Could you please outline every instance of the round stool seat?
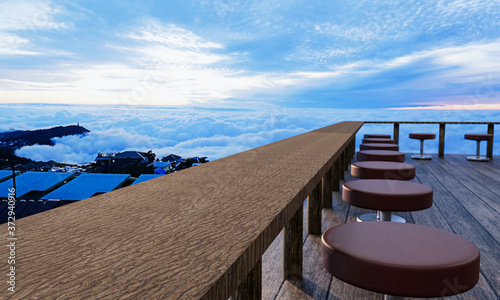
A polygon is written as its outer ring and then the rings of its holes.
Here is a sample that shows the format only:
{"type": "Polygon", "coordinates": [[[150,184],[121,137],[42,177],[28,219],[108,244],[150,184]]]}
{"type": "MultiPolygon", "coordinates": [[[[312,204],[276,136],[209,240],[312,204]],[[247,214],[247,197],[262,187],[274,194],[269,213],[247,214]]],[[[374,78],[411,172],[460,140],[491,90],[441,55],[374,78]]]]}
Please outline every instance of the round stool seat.
{"type": "Polygon", "coordinates": [[[367,179],[365,180],[355,180],[344,183],[342,189],[342,197],[343,201],[354,206],[369,209],[384,211],[416,211],[425,209],[431,207],[433,202],[433,190],[428,186],[422,184],[404,181],[395,180],[373,179],[367,179]]]}
{"type": "Polygon", "coordinates": [[[324,268],[331,274],[342,281],[367,290],[390,295],[404,297],[420,297],[425,298],[444,297],[458,294],[469,290],[475,286],[479,279],[480,253],[476,245],[462,237],[445,231],[420,225],[383,222],[371,222],[357,223],[353,222],[333,227],[324,232],[322,236],[321,259],[324,268]]]}
{"type": "Polygon", "coordinates": [[[425,133],[410,133],[409,136],[409,138],[414,139],[418,139],[422,140],[429,139],[435,139],[436,135],[435,134],[425,133]]]}
{"type": "Polygon", "coordinates": [[[372,143],[368,144],[360,144],[360,150],[386,150],[399,151],[399,145],[395,144],[379,143],[372,143]]]}
{"type": "Polygon", "coordinates": [[[487,140],[493,140],[493,134],[465,134],[465,139],[472,140],[480,141],[487,140]]]}
{"type": "Polygon", "coordinates": [[[365,133],[364,138],[385,138],[390,139],[391,137],[391,135],[385,134],[366,134],[365,133]]]}
{"type": "Polygon", "coordinates": [[[366,138],[362,139],[362,141],[363,144],[372,143],[386,143],[393,144],[396,142],[392,139],[384,138],[366,138]]]}
{"type": "Polygon", "coordinates": [[[364,161],[351,164],[351,175],[354,177],[364,179],[380,179],[403,180],[410,180],[415,178],[415,166],[410,164],[394,162],[384,161],[364,161]]]}
{"type": "Polygon", "coordinates": [[[357,160],[360,161],[388,161],[399,162],[401,163],[405,161],[405,153],[397,151],[383,150],[363,150],[357,152],[357,160]]]}

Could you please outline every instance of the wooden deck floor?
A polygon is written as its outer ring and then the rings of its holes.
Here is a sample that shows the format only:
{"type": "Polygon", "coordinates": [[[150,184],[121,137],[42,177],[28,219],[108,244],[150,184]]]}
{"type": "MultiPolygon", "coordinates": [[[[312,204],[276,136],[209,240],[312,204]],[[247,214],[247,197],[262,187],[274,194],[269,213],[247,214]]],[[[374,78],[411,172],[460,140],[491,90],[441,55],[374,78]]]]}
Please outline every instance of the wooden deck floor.
{"type": "MultiPolygon", "coordinates": [[[[486,163],[465,161],[465,155],[445,155],[444,159],[434,155],[431,161],[413,161],[407,154],[407,162],[416,165],[417,178],[412,181],[432,186],[434,193],[434,203],[432,207],[424,211],[396,214],[406,218],[408,222],[437,228],[463,236],[477,245],[481,253],[481,273],[479,282],[474,288],[466,293],[445,299],[478,299],[483,300],[500,299],[500,157],[495,155],[494,160],[486,163]]],[[[303,280],[295,282],[282,280],[282,232],[268,249],[263,257],[263,299],[326,299],[330,300],[353,299],[383,299],[382,295],[366,291],[347,284],[329,275],[323,268],[320,261],[320,236],[308,235],[304,230],[303,280]]],[[[333,209],[323,209],[323,231],[338,224],[354,221],[357,216],[368,211],[345,204],[342,200],[340,192],[334,192],[333,209]]],[[[346,171],[346,181],[354,180],[346,171]]]]}

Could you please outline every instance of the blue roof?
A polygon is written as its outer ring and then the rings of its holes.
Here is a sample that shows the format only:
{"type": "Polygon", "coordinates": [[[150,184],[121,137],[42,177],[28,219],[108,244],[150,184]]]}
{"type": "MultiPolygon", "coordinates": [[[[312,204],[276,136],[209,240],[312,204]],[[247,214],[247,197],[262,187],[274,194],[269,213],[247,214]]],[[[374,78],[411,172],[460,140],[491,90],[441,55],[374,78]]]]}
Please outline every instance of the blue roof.
{"type": "Polygon", "coordinates": [[[0,180],[5,179],[3,178],[7,178],[7,177],[12,175],[12,171],[10,170],[0,170],[0,180]]]}
{"type": "Polygon", "coordinates": [[[150,180],[151,179],[152,179],[163,176],[165,174],[142,174],[134,181],[132,185],[136,185],[135,184],[150,180]]]}
{"type": "MultiPolygon", "coordinates": [[[[74,173],[62,173],[40,172],[27,172],[22,174],[15,177],[16,185],[16,193],[18,198],[24,195],[29,192],[34,191],[46,191],[61,183],[63,181],[74,175],[74,173]]],[[[14,180],[10,179],[0,184],[0,197],[8,197],[8,189],[13,188],[13,181],[14,180]]]]}
{"type": "MultiPolygon", "coordinates": [[[[39,200],[41,201],[16,201],[14,210],[15,214],[16,220],[25,217],[45,211],[56,207],[61,205],[60,201],[45,201],[39,200]]],[[[0,224],[6,223],[8,220],[8,213],[9,209],[7,201],[0,201],[0,224]]]]}
{"type": "Polygon", "coordinates": [[[131,176],[127,174],[107,174],[83,173],[70,182],[50,193],[42,197],[42,199],[71,200],[83,200],[91,197],[97,193],[106,193],[111,191],[118,187],[131,176]]]}

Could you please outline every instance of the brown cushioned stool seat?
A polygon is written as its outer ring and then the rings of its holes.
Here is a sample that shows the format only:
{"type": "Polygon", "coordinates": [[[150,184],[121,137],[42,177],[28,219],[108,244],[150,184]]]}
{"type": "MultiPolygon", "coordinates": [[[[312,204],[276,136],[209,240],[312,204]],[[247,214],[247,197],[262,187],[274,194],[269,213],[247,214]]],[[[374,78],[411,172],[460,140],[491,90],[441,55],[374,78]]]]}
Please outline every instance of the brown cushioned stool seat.
{"type": "Polygon", "coordinates": [[[435,139],[436,135],[435,134],[425,133],[410,133],[409,136],[409,138],[414,139],[419,139],[420,141],[420,154],[411,156],[412,159],[418,159],[425,160],[432,159],[432,157],[428,155],[424,155],[423,150],[424,140],[429,139],[435,139]]]}
{"type": "Polygon", "coordinates": [[[401,163],[405,161],[405,155],[403,152],[386,150],[362,150],[357,152],[357,160],[360,161],[388,161],[399,162],[401,163]]]}
{"type": "Polygon", "coordinates": [[[493,140],[493,134],[465,134],[465,139],[478,141],[477,142],[476,156],[472,156],[466,157],[467,160],[476,161],[489,161],[489,158],[488,158],[484,156],[480,156],[480,142],[484,140],[489,141],[489,140],[493,140]]]}
{"type": "Polygon", "coordinates": [[[394,162],[384,161],[364,161],[360,162],[356,162],[351,164],[351,175],[354,177],[364,179],[380,179],[403,180],[410,180],[415,178],[415,166],[410,164],[394,162]]]}
{"type": "Polygon", "coordinates": [[[428,298],[452,296],[469,290],[475,286],[479,279],[480,253],[476,245],[462,237],[439,229],[413,224],[404,224],[385,222],[370,222],[358,223],[354,222],[333,227],[324,232],[322,236],[321,259],[324,268],[335,277],[354,286],[375,292],[402,297],[417,297],[428,298]]]}
{"type": "Polygon", "coordinates": [[[385,138],[366,138],[362,139],[362,141],[363,144],[372,143],[382,143],[395,144],[395,141],[393,139],[385,138]]]}
{"type": "Polygon", "coordinates": [[[395,144],[379,143],[371,143],[367,144],[360,144],[360,150],[384,150],[399,151],[399,145],[395,144]]]}
{"type": "Polygon", "coordinates": [[[383,138],[390,139],[391,137],[391,135],[385,134],[366,134],[365,133],[364,138],[383,138]]]}
{"type": "Polygon", "coordinates": [[[379,214],[365,214],[358,217],[358,221],[378,221],[407,222],[402,218],[391,214],[392,211],[416,211],[425,209],[431,207],[433,202],[433,190],[428,186],[422,184],[404,181],[379,179],[367,179],[365,180],[355,180],[344,183],[342,189],[342,197],[343,201],[351,205],[362,208],[377,210],[379,214]]]}

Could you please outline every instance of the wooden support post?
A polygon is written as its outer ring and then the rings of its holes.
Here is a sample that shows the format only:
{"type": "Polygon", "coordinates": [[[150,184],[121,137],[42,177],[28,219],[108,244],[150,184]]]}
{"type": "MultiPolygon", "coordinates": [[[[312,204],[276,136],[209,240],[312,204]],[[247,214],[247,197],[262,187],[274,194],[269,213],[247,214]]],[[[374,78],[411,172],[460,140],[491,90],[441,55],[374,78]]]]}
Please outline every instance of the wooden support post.
{"type": "Polygon", "coordinates": [[[339,159],[338,159],[334,162],[333,169],[333,175],[332,190],[335,191],[339,191],[339,173],[341,172],[340,170],[339,163],[339,159]]]}
{"type": "Polygon", "coordinates": [[[395,122],[394,125],[393,137],[394,137],[395,144],[399,144],[399,123],[397,122],[395,122]]]}
{"type": "MultiPolygon", "coordinates": [[[[493,158],[493,140],[489,140],[488,142],[487,140],[487,157],[491,159],[493,158]]],[[[494,134],[494,125],[493,123],[489,123],[488,126],[488,134],[494,134]]]]}
{"type": "Polygon", "coordinates": [[[347,146],[344,151],[344,155],[345,159],[344,164],[344,170],[347,171],[351,160],[349,153],[350,152],[349,150],[349,146],[347,146]]]}
{"type": "Polygon", "coordinates": [[[440,123],[439,129],[440,127],[439,134],[439,146],[438,155],[439,157],[443,157],[444,155],[445,137],[445,123],[440,123]]]}
{"type": "Polygon", "coordinates": [[[344,180],[344,176],[345,168],[344,170],[345,165],[344,160],[345,160],[344,156],[344,152],[342,152],[339,157],[338,161],[339,161],[338,171],[338,175],[340,180],[344,180]]]}
{"type": "Polygon", "coordinates": [[[333,171],[333,165],[326,173],[324,178],[323,179],[323,195],[322,208],[332,208],[332,198],[333,196],[332,191],[333,171]]]}
{"type": "Polygon", "coordinates": [[[315,235],[321,235],[321,227],[322,223],[321,216],[321,193],[322,195],[321,180],[313,190],[308,198],[307,205],[307,230],[308,234],[315,235]]]}
{"type": "Polygon", "coordinates": [[[262,299],[262,261],[260,258],[259,260],[244,280],[238,287],[233,295],[232,299],[237,300],[258,300],[262,299]]]}
{"type": "Polygon", "coordinates": [[[351,154],[351,158],[354,159],[355,153],[355,146],[356,148],[355,140],[355,136],[354,134],[351,144],[352,142],[351,154]]]}
{"type": "Polygon", "coordinates": [[[285,227],[283,237],[283,274],[284,280],[300,280],[302,277],[303,244],[303,206],[301,206],[289,222],[285,227]]]}

